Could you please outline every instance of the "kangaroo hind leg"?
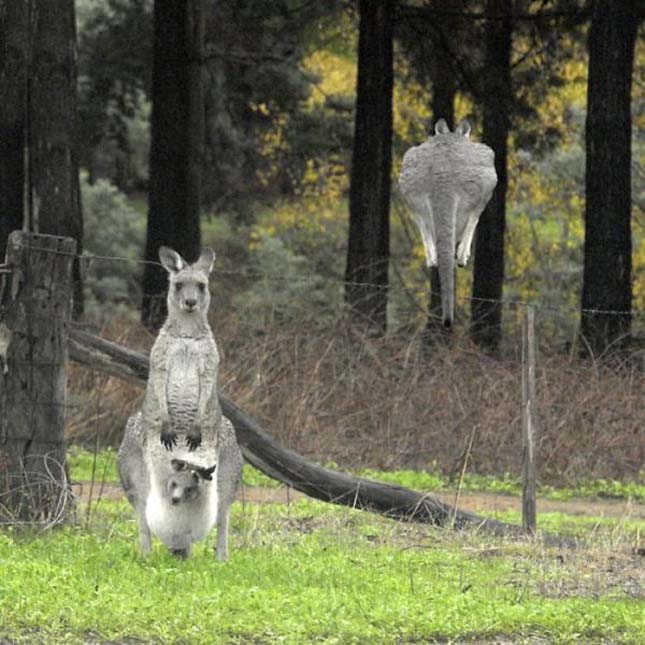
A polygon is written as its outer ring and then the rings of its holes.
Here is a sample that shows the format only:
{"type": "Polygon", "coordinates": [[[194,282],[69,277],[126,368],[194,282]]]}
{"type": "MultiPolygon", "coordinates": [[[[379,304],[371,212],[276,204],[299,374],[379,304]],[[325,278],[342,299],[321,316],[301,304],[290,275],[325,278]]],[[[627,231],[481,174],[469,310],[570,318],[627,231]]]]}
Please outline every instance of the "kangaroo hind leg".
{"type": "Polygon", "coordinates": [[[457,246],[456,256],[458,267],[465,267],[469,259],[474,235],[479,218],[479,215],[471,214],[468,218],[459,242],[457,246]]]}

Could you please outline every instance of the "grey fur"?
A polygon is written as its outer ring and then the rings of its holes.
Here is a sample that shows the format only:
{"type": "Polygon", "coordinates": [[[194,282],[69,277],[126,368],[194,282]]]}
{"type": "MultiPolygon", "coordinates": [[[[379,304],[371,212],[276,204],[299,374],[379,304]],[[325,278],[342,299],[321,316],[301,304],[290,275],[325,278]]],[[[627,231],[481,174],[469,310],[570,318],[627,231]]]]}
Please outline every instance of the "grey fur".
{"type": "Polygon", "coordinates": [[[241,480],[242,458],[232,425],[222,414],[218,397],[218,380],[219,354],[207,317],[209,303],[208,278],[215,258],[212,250],[206,249],[195,264],[190,265],[172,249],[161,247],[160,260],[169,273],[168,316],[151,350],[149,378],[142,410],[129,419],[117,459],[122,485],[139,521],[141,550],[144,554],[150,550],[151,533],[156,534],[172,552],[185,557],[190,553],[193,543],[205,537],[215,523],[218,527],[217,554],[219,559],[227,559],[228,514],[241,480]],[[216,466],[214,482],[211,474],[216,466]]]}
{"type": "MultiPolygon", "coordinates": [[[[236,497],[241,479],[243,460],[231,422],[223,415],[218,426],[216,449],[210,467],[202,466],[194,454],[184,451],[182,458],[170,458],[164,450],[155,443],[153,450],[147,445],[142,413],[138,412],[128,420],[123,439],[117,455],[117,465],[122,485],[129,501],[134,508],[139,526],[140,548],[142,554],[147,554],[151,548],[151,530],[148,505],[152,488],[156,486],[158,495],[163,501],[163,511],[175,530],[158,535],[173,554],[182,557],[190,555],[193,543],[211,530],[213,523],[217,526],[217,539],[216,552],[218,559],[224,561],[228,559],[228,532],[230,508],[236,497]],[[216,499],[216,510],[214,515],[208,506],[213,492],[211,487],[215,487],[216,499]],[[203,476],[216,464],[213,480],[203,476]],[[176,461],[184,463],[186,467],[178,471],[176,461]]],[[[197,452],[204,452],[202,446],[197,452]]]]}
{"type": "Polygon", "coordinates": [[[465,266],[469,258],[474,232],[480,216],[491,197],[497,182],[493,150],[486,144],[469,142],[470,124],[465,119],[451,133],[444,119],[440,119],[435,125],[435,135],[428,138],[426,142],[411,148],[405,153],[399,178],[399,187],[407,203],[413,212],[422,237],[428,266],[438,266],[441,284],[442,314],[444,326],[451,327],[454,317],[454,271],[455,255],[459,266],[465,266]]]}
{"type": "Polygon", "coordinates": [[[210,300],[208,279],[214,260],[214,251],[205,249],[197,262],[190,266],[177,252],[162,246],[159,253],[161,262],[169,274],[169,288],[167,298],[168,315],[151,350],[149,379],[143,405],[144,424],[152,442],[154,434],[169,450],[174,446],[180,434],[192,451],[200,444],[202,430],[213,432],[221,413],[217,393],[219,354],[207,317],[210,300]]]}

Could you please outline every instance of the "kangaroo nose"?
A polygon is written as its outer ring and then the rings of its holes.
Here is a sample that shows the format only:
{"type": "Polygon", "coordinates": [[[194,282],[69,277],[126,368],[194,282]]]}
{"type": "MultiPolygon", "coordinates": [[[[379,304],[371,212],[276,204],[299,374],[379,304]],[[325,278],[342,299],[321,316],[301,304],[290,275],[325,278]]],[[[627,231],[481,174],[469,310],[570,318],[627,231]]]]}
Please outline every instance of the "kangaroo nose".
{"type": "Polygon", "coordinates": [[[186,299],[185,302],[185,306],[190,309],[196,308],[195,307],[197,303],[197,301],[198,300],[190,298],[192,299],[186,299]]]}

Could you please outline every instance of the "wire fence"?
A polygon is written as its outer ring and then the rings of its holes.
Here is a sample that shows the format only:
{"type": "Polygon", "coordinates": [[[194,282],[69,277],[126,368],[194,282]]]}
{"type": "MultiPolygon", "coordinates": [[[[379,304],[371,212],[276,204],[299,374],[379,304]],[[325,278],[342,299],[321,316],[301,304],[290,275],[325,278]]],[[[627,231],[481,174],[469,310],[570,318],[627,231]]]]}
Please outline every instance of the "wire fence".
{"type": "MultiPolygon", "coordinates": [[[[393,284],[384,285],[369,282],[353,281],[316,275],[290,276],[249,269],[226,269],[214,267],[212,272],[216,275],[241,277],[247,280],[265,280],[278,284],[295,281],[302,284],[309,285],[319,284],[322,280],[328,285],[333,285],[339,287],[363,287],[373,290],[392,290],[393,284]]],[[[571,313],[583,313],[595,315],[604,315],[629,316],[639,318],[645,316],[645,310],[631,308],[626,310],[575,307],[571,306],[552,306],[534,300],[530,301],[516,298],[503,298],[499,299],[470,296],[458,296],[458,300],[465,302],[478,302],[501,305],[507,307],[526,307],[531,306],[540,310],[558,313],[566,312],[571,313]]],[[[89,272],[93,262],[125,262],[138,266],[152,265],[163,269],[161,263],[156,261],[137,259],[119,256],[111,256],[88,253],[79,254],[62,252],[57,250],[21,245],[24,249],[72,257],[84,265],[84,275],[89,272]]],[[[406,287],[399,273],[395,272],[402,288],[406,287]]],[[[166,298],[166,294],[147,296],[154,298],[166,298]]]]}
{"type": "MultiPolygon", "coordinates": [[[[309,457],[345,468],[421,469],[438,471],[457,479],[467,473],[519,476],[521,448],[521,338],[509,333],[506,351],[495,357],[479,351],[468,340],[467,330],[448,344],[424,345],[422,324],[376,338],[342,316],[320,319],[308,312],[300,318],[272,317],[265,328],[251,326],[239,316],[218,308],[213,314],[215,334],[222,356],[219,388],[261,422],[283,445],[309,457]]],[[[580,358],[572,347],[538,353],[536,374],[538,475],[542,482],[568,483],[587,477],[638,478],[645,460],[645,358],[636,349],[618,369],[580,358]]],[[[90,367],[70,364],[68,398],[56,407],[64,409],[68,438],[97,450],[118,444],[126,419],[141,405],[141,390],[90,367]]],[[[91,320],[82,323],[87,329],[147,352],[154,337],[130,318],[118,318],[107,304],[107,320],[97,327],[91,320]]],[[[558,326],[581,310],[573,307],[560,308],[515,298],[497,300],[460,297],[461,305],[474,300],[498,304],[518,316],[531,306],[537,312],[537,322],[558,326]]],[[[252,270],[214,268],[215,275],[283,283],[286,277],[252,270]]],[[[85,263],[86,274],[101,262],[128,262],[137,267],[148,262],[125,257],[69,254],[85,263]]],[[[586,313],[642,318],[645,311],[591,310],[586,313]]],[[[328,279],[336,287],[373,285],[328,279]]],[[[28,365],[37,370],[56,366],[36,359],[28,365]]],[[[70,501],[62,491],[53,509],[64,508],[70,501]]],[[[53,404],[36,398],[28,402],[32,409],[53,404]]],[[[321,276],[300,276],[304,284],[318,283],[321,276]]],[[[25,362],[8,363],[9,371],[25,362]]]]}

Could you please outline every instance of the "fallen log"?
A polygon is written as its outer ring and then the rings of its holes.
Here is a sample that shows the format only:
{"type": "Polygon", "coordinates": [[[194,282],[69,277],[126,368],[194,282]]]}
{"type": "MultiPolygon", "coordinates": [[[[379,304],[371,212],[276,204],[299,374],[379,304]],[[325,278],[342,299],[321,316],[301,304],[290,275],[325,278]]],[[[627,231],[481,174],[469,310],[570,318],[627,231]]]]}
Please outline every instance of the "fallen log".
{"type": "MultiPolygon", "coordinates": [[[[273,479],[315,498],[328,502],[376,512],[390,518],[431,524],[436,526],[460,529],[469,527],[480,528],[498,535],[522,534],[521,527],[482,517],[442,502],[429,495],[402,487],[334,471],[307,460],[295,452],[281,446],[249,415],[220,393],[220,401],[224,415],[232,421],[245,458],[249,463],[273,479]]],[[[142,386],[147,382],[149,364],[147,356],[73,327],[69,330],[68,345],[70,359],[79,363],[142,386]]]]}

